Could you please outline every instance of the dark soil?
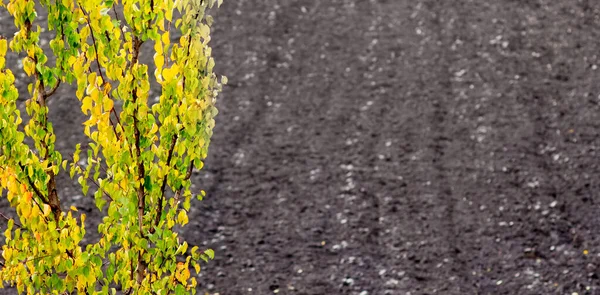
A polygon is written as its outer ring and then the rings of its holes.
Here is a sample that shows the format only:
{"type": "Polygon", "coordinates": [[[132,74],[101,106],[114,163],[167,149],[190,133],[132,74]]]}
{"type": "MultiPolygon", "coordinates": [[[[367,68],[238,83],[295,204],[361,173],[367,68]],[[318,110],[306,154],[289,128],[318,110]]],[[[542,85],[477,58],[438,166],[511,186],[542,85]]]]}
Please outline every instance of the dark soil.
{"type": "MultiPolygon", "coordinates": [[[[196,206],[185,236],[192,243],[214,248],[218,257],[202,269],[199,291],[214,294],[588,294],[600,294],[600,165],[597,157],[600,152],[600,2],[589,0],[336,0],[320,1],[298,0],[228,1],[215,13],[214,52],[218,65],[216,71],[231,80],[218,101],[220,111],[206,168],[193,177],[197,187],[207,189],[208,197],[196,206]]],[[[61,148],[69,152],[81,136],[73,136],[80,128],[76,99],[65,91],[52,108],[61,148]]],[[[89,214],[99,216],[91,201],[77,196],[78,187],[66,178],[60,193],[89,214]]],[[[13,22],[4,16],[2,29],[13,22]]]]}

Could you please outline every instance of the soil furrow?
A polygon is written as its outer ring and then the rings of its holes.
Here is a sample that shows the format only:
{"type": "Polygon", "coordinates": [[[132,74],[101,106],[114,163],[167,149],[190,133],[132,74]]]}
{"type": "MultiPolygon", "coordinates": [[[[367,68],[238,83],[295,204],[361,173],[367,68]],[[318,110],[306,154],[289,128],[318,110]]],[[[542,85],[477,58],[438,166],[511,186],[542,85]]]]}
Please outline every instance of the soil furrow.
{"type": "Polygon", "coordinates": [[[448,161],[447,156],[448,146],[452,144],[453,139],[450,131],[455,123],[448,120],[448,109],[450,105],[449,101],[453,95],[450,69],[452,61],[452,57],[449,48],[451,44],[448,39],[452,37],[452,24],[453,18],[448,19],[446,7],[438,1],[425,3],[433,14],[432,23],[438,38],[440,52],[433,62],[439,67],[438,74],[434,80],[438,87],[431,101],[433,112],[430,119],[432,128],[431,132],[433,141],[429,147],[433,152],[432,164],[435,170],[435,181],[444,211],[441,226],[445,227],[448,254],[452,259],[452,270],[458,277],[458,281],[466,280],[464,263],[459,256],[462,250],[458,241],[460,233],[456,229],[455,213],[456,199],[446,173],[448,173],[445,166],[448,161]]]}

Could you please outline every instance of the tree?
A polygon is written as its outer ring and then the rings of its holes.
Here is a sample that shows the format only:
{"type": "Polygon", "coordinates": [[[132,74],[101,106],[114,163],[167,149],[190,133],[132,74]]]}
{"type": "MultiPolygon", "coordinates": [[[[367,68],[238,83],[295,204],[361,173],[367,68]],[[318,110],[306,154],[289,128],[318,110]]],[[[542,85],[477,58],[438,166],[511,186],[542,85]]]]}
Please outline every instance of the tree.
{"type": "Polygon", "coordinates": [[[194,168],[201,169],[206,156],[216,114],[215,99],[226,79],[218,80],[213,71],[214,62],[209,45],[212,18],[205,12],[223,0],[40,0],[38,4],[31,0],[10,0],[2,5],[14,18],[17,32],[11,40],[0,38],[0,188],[16,211],[18,221],[9,218],[2,253],[4,260],[0,273],[1,280],[16,286],[19,292],[60,294],[71,293],[113,294],[118,290],[138,294],[195,293],[196,280],[191,276],[190,269],[200,270],[200,261],[213,258],[213,251],[191,247],[179,237],[175,227],[186,225],[193,195],[190,178],[194,168]],[[48,101],[59,87],[64,83],[77,84],[76,96],[81,103],[81,111],[90,118],[83,124],[87,139],[87,164],[80,165],[81,145],[77,143],[74,154],[64,157],[55,147],[56,136],[48,116],[48,101]],[[73,207],[67,210],[61,206],[61,196],[56,180],[57,175],[68,172],[71,178],[77,178],[84,195],[93,196],[98,209],[106,214],[97,228],[101,238],[97,242],[83,246],[81,242],[86,232],[86,216],[73,207]],[[4,66],[8,49],[26,54],[22,59],[23,71],[34,80],[28,87],[30,98],[26,101],[27,121],[25,125],[17,104],[18,93],[12,71],[4,66]],[[154,50],[153,63],[156,68],[151,78],[148,65],[140,61],[141,46],[149,42],[154,50]],[[159,102],[149,103],[148,97],[152,83],[161,89],[159,102]],[[47,31],[54,35],[45,51],[40,43],[40,33],[47,31]],[[35,23],[39,8],[47,11],[47,23],[35,23]],[[181,36],[174,43],[171,33],[176,29],[181,36]]]}

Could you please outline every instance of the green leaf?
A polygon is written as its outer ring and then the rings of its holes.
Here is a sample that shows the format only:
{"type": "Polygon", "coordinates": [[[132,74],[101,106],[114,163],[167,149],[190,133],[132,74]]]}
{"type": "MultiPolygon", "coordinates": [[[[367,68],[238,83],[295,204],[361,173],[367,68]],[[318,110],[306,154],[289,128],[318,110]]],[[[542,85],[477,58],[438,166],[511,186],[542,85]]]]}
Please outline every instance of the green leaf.
{"type": "Polygon", "coordinates": [[[175,289],[175,294],[178,295],[183,295],[187,294],[187,292],[184,286],[180,284],[178,284],[175,289]]]}
{"type": "Polygon", "coordinates": [[[82,270],[82,274],[86,277],[88,277],[90,274],[90,269],[89,265],[85,265],[82,270]]]}
{"type": "Polygon", "coordinates": [[[203,252],[212,260],[213,258],[214,260],[214,251],[212,249],[208,249],[203,252]]]}
{"type": "Polygon", "coordinates": [[[140,238],[137,243],[138,247],[142,248],[143,249],[148,249],[148,240],[143,238],[140,238]]]}

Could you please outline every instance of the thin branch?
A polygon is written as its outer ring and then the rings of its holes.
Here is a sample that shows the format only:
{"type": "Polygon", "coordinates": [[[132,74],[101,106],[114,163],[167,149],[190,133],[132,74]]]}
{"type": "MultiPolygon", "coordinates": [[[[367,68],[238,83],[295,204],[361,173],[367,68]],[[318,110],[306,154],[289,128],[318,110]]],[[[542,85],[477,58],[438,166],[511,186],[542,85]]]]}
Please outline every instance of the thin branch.
{"type": "MultiPolygon", "coordinates": [[[[85,9],[80,5],[79,6],[82,10],[86,16],[86,21],[90,30],[91,35],[95,53],[96,57],[96,62],[99,74],[104,84],[108,81],[104,77],[102,71],[102,67],[100,64],[97,45],[94,32],[89,19],[89,15],[85,9]]],[[[118,125],[121,125],[120,119],[115,110],[113,105],[110,111],[114,115],[118,125]]],[[[113,132],[118,139],[118,134],[116,129],[116,125],[112,122],[112,118],[110,121],[113,128],[113,132]]],[[[107,94],[110,99],[115,100],[111,96],[109,91],[107,94]]],[[[118,21],[118,17],[115,9],[115,16],[118,21]]],[[[114,3],[113,5],[113,11],[114,9],[114,3]]],[[[107,34],[107,38],[110,39],[107,34]]]]}
{"type": "Polygon", "coordinates": [[[57,82],[53,88],[48,92],[45,91],[44,95],[44,99],[47,99],[55,93],[59,86],[60,86],[61,82],[60,80],[57,80],[57,82]]]}
{"type": "Polygon", "coordinates": [[[102,73],[102,68],[100,64],[99,58],[97,45],[95,37],[94,31],[89,20],[89,15],[85,9],[80,5],[79,6],[81,10],[82,10],[86,17],[85,19],[90,29],[90,31],[95,52],[96,58],[97,69],[99,74],[102,79],[102,82],[105,83],[106,81],[102,73]]]}
{"type": "MultiPolygon", "coordinates": [[[[47,100],[53,95],[60,85],[61,84],[61,80],[59,79],[57,79],[57,81],[53,88],[48,92],[49,91],[44,91],[44,99],[47,100]]],[[[64,33],[64,24],[65,23],[61,22],[60,27],[60,36],[64,43],[65,36],[64,33]]],[[[60,64],[60,69],[63,70],[65,70],[62,68],[62,64],[60,64]]],[[[58,60],[57,63],[58,64],[59,64],[58,60]]]]}
{"type": "Polygon", "coordinates": [[[48,202],[48,201],[44,195],[42,193],[35,185],[33,181],[29,176],[29,174],[25,171],[25,167],[21,164],[19,162],[19,165],[22,170],[23,174],[25,174],[28,183],[32,189],[39,198],[46,203],[48,202]]]}
{"type": "Polygon", "coordinates": [[[115,6],[114,1],[112,8],[115,15],[115,17],[117,20],[118,21],[121,32],[120,36],[121,42],[122,45],[124,43],[123,36],[123,25],[120,20],[117,12],[115,6]]]}
{"type": "MultiPolygon", "coordinates": [[[[164,204],[163,205],[167,179],[168,175],[164,175],[161,187],[161,193],[158,204],[156,208],[155,226],[158,226],[162,210],[163,210],[164,204]]],[[[170,166],[176,143],[178,138],[178,134],[182,132],[184,129],[183,127],[178,133],[174,135],[171,142],[171,146],[168,152],[167,162],[167,166],[170,166]]],[[[191,33],[188,37],[187,53],[189,57],[190,51],[192,38],[191,33]]],[[[185,93],[186,82],[185,74],[182,79],[182,89],[185,93]]],[[[180,123],[181,119],[178,112],[176,116],[178,125],[180,123]]],[[[186,181],[191,175],[191,171],[189,172],[190,176],[186,175],[186,181]]],[[[190,160],[190,167],[193,167],[193,164],[190,160]]],[[[182,102],[180,99],[179,106],[181,106],[182,102]]],[[[170,28],[170,21],[169,23],[169,30],[170,28]]]]}
{"type": "MultiPolygon", "coordinates": [[[[144,237],[143,228],[143,212],[145,204],[145,197],[144,186],[142,183],[145,177],[145,172],[144,165],[141,154],[140,132],[138,124],[138,120],[137,116],[138,112],[138,106],[136,106],[134,110],[133,119],[134,139],[135,151],[138,163],[137,164],[138,175],[139,185],[137,190],[138,202],[138,218],[139,232],[142,237],[144,237]]],[[[132,71],[134,66],[138,61],[139,51],[141,44],[141,40],[134,36],[133,56],[131,62],[131,69],[132,71]]],[[[137,102],[137,90],[135,85],[131,93],[134,104],[138,103],[137,102]]]]}
{"type": "MultiPolygon", "coordinates": [[[[142,184],[145,178],[145,170],[143,160],[141,154],[140,133],[137,115],[138,113],[137,90],[135,86],[136,82],[134,78],[134,86],[131,93],[133,103],[136,104],[133,115],[133,125],[136,157],[138,162],[137,167],[139,185],[137,189],[138,207],[138,224],[140,237],[144,238],[145,234],[143,231],[143,219],[145,203],[145,197],[144,184],[142,184]]],[[[142,42],[138,37],[134,36],[133,39],[133,48],[131,64],[131,72],[138,61],[139,53],[142,42]]],[[[141,284],[144,278],[145,266],[141,252],[138,253],[137,270],[137,280],[138,284],[141,284]]]]}
{"type": "MultiPolygon", "coordinates": [[[[167,172],[163,178],[161,188],[161,194],[159,198],[158,205],[156,209],[155,226],[158,226],[160,219],[161,213],[163,209],[163,205],[166,187],[167,182],[168,170],[167,172]]],[[[174,135],[171,142],[171,146],[168,152],[168,155],[166,163],[167,163],[167,167],[168,166],[172,165],[170,163],[173,155],[178,136],[174,135]]]]}
{"type": "MultiPolygon", "coordinates": [[[[175,203],[176,207],[180,200],[178,199],[181,197],[183,189],[183,184],[181,184],[174,197],[175,201],[175,203]]],[[[192,174],[193,168],[193,163],[190,159],[190,163],[187,170],[186,175],[184,179],[185,181],[189,180],[192,174]]]]}
{"type": "MultiPolygon", "coordinates": [[[[90,30],[90,35],[91,35],[95,53],[96,57],[97,70],[104,84],[108,81],[104,77],[102,71],[102,67],[100,64],[98,52],[96,38],[95,40],[95,35],[93,29],[89,20],[89,15],[85,9],[78,3],[78,7],[79,6],[86,16],[86,21],[90,30]]],[[[116,120],[118,125],[121,125],[120,119],[113,106],[110,111],[110,113],[114,114],[116,120]]],[[[109,117],[112,127],[114,133],[117,138],[119,138],[117,131],[116,126],[110,117],[109,117]]],[[[115,13],[115,16],[120,23],[118,16],[113,3],[113,9],[115,13]]],[[[111,100],[115,100],[111,96],[109,91],[107,95],[111,100]]],[[[121,39],[123,38],[121,33],[121,39]]],[[[79,34],[79,28],[78,31],[79,34]]],[[[109,39],[107,35],[108,40],[109,39]]]]}
{"type": "Polygon", "coordinates": [[[63,253],[60,253],[56,254],[49,254],[37,257],[34,257],[23,260],[20,262],[24,264],[30,261],[37,261],[37,260],[49,257],[56,255],[60,255],[63,253]]]}
{"type": "MultiPolygon", "coordinates": [[[[34,198],[32,198],[32,201],[37,205],[39,210],[41,211],[39,212],[44,212],[44,210],[40,203],[34,198]]],[[[41,217],[43,218],[46,223],[50,222],[49,221],[46,217],[47,216],[42,215],[41,217]]]]}
{"type": "MultiPolygon", "coordinates": [[[[47,186],[48,194],[46,202],[51,208],[54,214],[55,220],[58,221],[62,212],[56,186],[55,176],[52,168],[52,164],[50,164],[47,174],[49,178],[47,186]]],[[[35,70],[35,77],[38,82],[37,87],[37,102],[44,111],[41,122],[36,121],[45,132],[49,135],[49,131],[47,126],[48,116],[46,111],[45,113],[46,105],[46,92],[42,77],[39,72],[35,70]]],[[[47,142],[41,138],[40,143],[43,149],[40,153],[43,153],[44,162],[49,159],[49,152],[50,150],[47,142]]],[[[28,19],[25,23],[27,40],[29,39],[32,25],[28,19]]],[[[35,66],[37,69],[38,61],[37,56],[31,57],[35,66]]]]}
{"type": "MultiPolygon", "coordinates": [[[[118,115],[116,112],[113,105],[113,108],[111,108],[110,112],[114,114],[117,122],[117,124],[122,126],[118,115]]],[[[115,130],[115,135],[117,135],[116,132],[116,127],[115,130]]],[[[110,94],[109,92],[109,96],[110,98],[110,94]]]]}
{"type": "MultiPolygon", "coordinates": [[[[109,201],[113,201],[113,199],[107,192],[102,189],[101,189],[99,184],[89,176],[86,178],[99,188],[109,201]]],[[[73,165],[77,166],[79,169],[83,170],[81,166],[74,161],[74,156],[75,155],[71,154],[71,158],[73,163],[73,165]]],[[[99,163],[97,164],[101,166],[99,167],[105,171],[105,172],[106,174],[106,170],[104,170],[104,167],[102,167],[101,163],[99,163]]],[[[117,183],[118,186],[123,190],[125,190],[120,186],[121,185],[117,183]]]]}
{"type": "MultiPolygon", "coordinates": [[[[39,190],[40,189],[37,189],[27,174],[27,172],[26,174],[22,165],[20,165],[21,169],[22,169],[24,174],[27,176],[29,184],[36,193],[40,199],[42,199],[43,202],[47,204],[47,203],[42,196],[43,196],[39,190]]],[[[40,210],[40,212],[43,212],[44,211],[41,205],[37,202],[35,198],[32,198],[32,201],[37,205],[40,210]]],[[[24,184],[17,178],[14,179],[20,184],[24,184]]],[[[44,219],[47,223],[48,221],[44,215],[44,219]]]]}
{"type": "MultiPolygon", "coordinates": [[[[133,260],[134,259],[130,260],[130,281],[133,281],[134,273],[133,260]]],[[[127,295],[132,293],[133,291],[133,286],[132,286],[124,293],[127,294],[127,295]]]]}
{"type": "Polygon", "coordinates": [[[102,189],[98,183],[89,177],[87,178],[105,195],[103,196],[106,196],[108,200],[112,202],[113,200],[113,198],[108,195],[105,190],[102,189]]]}
{"type": "MultiPolygon", "coordinates": [[[[118,139],[118,135],[116,130],[116,126],[114,122],[113,122],[111,117],[110,116],[109,114],[109,121],[111,125],[113,131],[117,139],[118,139]]],[[[111,111],[112,113],[112,108],[111,111]]]]}
{"type": "Polygon", "coordinates": [[[190,159],[190,163],[187,170],[186,175],[184,179],[184,180],[188,181],[191,177],[194,166],[193,162],[190,159]]]}
{"type": "Polygon", "coordinates": [[[17,222],[13,219],[15,218],[9,218],[2,213],[0,213],[0,216],[3,218],[8,221],[12,219],[14,223],[17,227],[22,228],[22,225],[21,225],[17,222]]]}
{"type": "MultiPolygon", "coordinates": [[[[170,59],[168,54],[164,54],[165,63],[165,67],[168,67],[169,65],[169,63],[170,59]]],[[[172,21],[168,21],[167,24],[167,32],[169,32],[169,37],[170,35],[172,21]]]]}

